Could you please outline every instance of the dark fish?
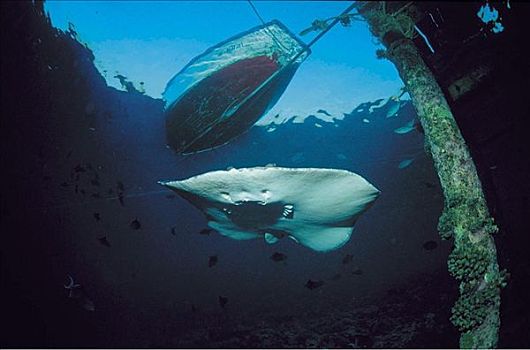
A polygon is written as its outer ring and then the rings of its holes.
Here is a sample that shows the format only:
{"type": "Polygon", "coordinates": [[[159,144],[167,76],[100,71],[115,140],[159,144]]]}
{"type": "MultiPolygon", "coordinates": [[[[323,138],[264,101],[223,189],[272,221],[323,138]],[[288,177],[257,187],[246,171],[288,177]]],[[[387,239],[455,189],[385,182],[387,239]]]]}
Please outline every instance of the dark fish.
{"type": "Polygon", "coordinates": [[[47,181],[51,180],[51,177],[49,176],[43,176],[43,180],[47,181]]]}
{"type": "Polygon", "coordinates": [[[319,281],[314,281],[310,279],[306,282],[305,287],[311,290],[321,287],[323,284],[324,286],[324,281],[318,280],[319,281]]]}
{"type": "Polygon", "coordinates": [[[331,114],[329,114],[326,110],[320,109],[316,112],[319,113],[324,114],[328,116],[331,116],[331,114]]]}
{"type": "Polygon", "coordinates": [[[91,196],[94,198],[101,198],[100,194],[98,193],[93,193],[91,196]]]}
{"type": "Polygon", "coordinates": [[[71,150],[67,153],[66,158],[67,159],[69,159],[72,154],[72,150],[71,150]]]}
{"type": "Polygon", "coordinates": [[[171,229],[171,234],[175,236],[176,234],[176,229],[177,228],[173,227],[171,229]]]}
{"type": "Polygon", "coordinates": [[[84,167],[79,164],[75,166],[74,169],[74,171],[77,173],[84,172],[87,170],[84,167]]]}
{"type": "Polygon", "coordinates": [[[81,307],[87,311],[93,312],[94,310],[95,312],[95,306],[93,301],[85,295],[80,299],[79,303],[81,307]]]}
{"type": "MultiPolygon", "coordinates": [[[[91,163],[87,163],[86,166],[87,169],[92,170],[93,168],[92,164],[91,163]]],[[[97,174],[96,175],[97,177],[97,174]]]]}
{"type": "Polygon", "coordinates": [[[66,182],[62,182],[61,185],[63,187],[68,187],[69,184],[66,182]]]}
{"type": "Polygon", "coordinates": [[[110,243],[107,238],[108,237],[104,236],[99,238],[98,237],[98,241],[103,245],[110,248],[111,247],[110,243]]]}
{"type": "Polygon", "coordinates": [[[191,310],[194,314],[197,310],[197,307],[193,304],[191,304],[191,310]]]}
{"type": "Polygon", "coordinates": [[[94,186],[100,186],[100,183],[98,179],[93,179],[92,181],[91,179],[91,184],[94,186]]]}
{"type": "Polygon", "coordinates": [[[353,259],[353,255],[351,254],[347,254],[342,260],[342,264],[347,264],[351,263],[353,259]]]}
{"type": "Polygon", "coordinates": [[[423,248],[426,250],[434,250],[438,245],[439,244],[434,241],[431,240],[427,241],[423,244],[423,248]]]}
{"type": "Polygon", "coordinates": [[[286,255],[282,253],[276,252],[270,256],[270,260],[271,259],[276,262],[278,262],[283,261],[287,259],[287,255],[286,255]]]}
{"type": "Polygon", "coordinates": [[[114,192],[112,188],[111,188],[106,192],[110,195],[114,193],[112,192],[114,192]]]}
{"type": "Polygon", "coordinates": [[[77,184],[75,186],[75,193],[78,193],[79,192],[79,188],[77,184]]]}
{"type": "Polygon", "coordinates": [[[353,276],[354,275],[362,275],[363,273],[363,271],[359,268],[358,268],[352,271],[353,276]]]}
{"type": "Polygon", "coordinates": [[[434,188],[435,186],[436,185],[430,182],[426,182],[425,180],[424,185],[428,188],[434,188]]]}
{"type": "Polygon", "coordinates": [[[124,190],[124,186],[122,182],[121,181],[117,181],[117,189],[121,192],[125,191],[124,190]]]}
{"type": "Polygon", "coordinates": [[[204,229],[200,231],[199,234],[202,235],[208,235],[214,230],[210,229],[204,229]]]}
{"type": "Polygon", "coordinates": [[[134,219],[130,224],[130,226],[132,229],[137,230],[141,228],[141,225],[139,221],[137,220],[139,219],[134,219]]]}
{"type": "Polygon", "coordinates": [[[96,221],[100,221],[101,217],[100,219],[100,213],[96,212],[94,213],[93,214],[93,215],[96,221]]]}
{"type": "Polygon", "coordinates": [[[218,260],[218,258],[215,254],[214,256],[210,256],[208,262],[208,267],[211,267],[217,264],[218,260]]]}
{"type": "Polygon", "coordinates": [[[118,195],[118,198],[121,205],[124,206],[124,196],[122,192],[121,191],[118,195]]]}
{"type": "Polygon", "coordinates": [[[80,189],[79,192],[83,195],[87,194],[85,193],[87,192],[83,189],[80,189]]]}
{"type": "Polygon", "coordinates": [[[219,296],[218,295],[218,300],[221,307],[224,309],[226,304],[228,303],[228,299],[227,297],[219,296]]]}

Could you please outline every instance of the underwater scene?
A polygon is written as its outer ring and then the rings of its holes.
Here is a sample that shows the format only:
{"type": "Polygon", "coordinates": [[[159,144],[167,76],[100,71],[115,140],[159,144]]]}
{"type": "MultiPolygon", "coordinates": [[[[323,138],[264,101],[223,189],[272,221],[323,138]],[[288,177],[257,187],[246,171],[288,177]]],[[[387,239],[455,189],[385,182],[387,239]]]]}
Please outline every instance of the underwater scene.
{"type": "Polygon", "coordinates": [[[2,3],[2,215],[1,280],[2,348],[480,348],[529,347],[529,259],[524,248],[528,240],[528,169],[522,124],[528,108],[518,87],[528,83],[527,58],[515,47],[528,6],[522,3],[291,1],[7,1],[2,3]]]}

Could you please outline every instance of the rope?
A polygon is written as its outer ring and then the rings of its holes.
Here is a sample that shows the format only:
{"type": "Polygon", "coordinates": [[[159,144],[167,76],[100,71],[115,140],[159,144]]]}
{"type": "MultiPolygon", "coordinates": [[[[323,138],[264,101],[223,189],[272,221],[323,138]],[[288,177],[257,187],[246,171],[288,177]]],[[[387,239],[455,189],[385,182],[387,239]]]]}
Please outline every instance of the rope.
{"type": "Polygon", "coordinates": [[[256,15],[259,19],[264,26],[266,24],[262,17],[260,15],[253,3],[252,4],[251,0],[247,0],[247,1],[253,10],[256,15]]]}
{"type": "Polygon", "coordinates": [[[314,44],[324,35],[332,28],[346,15],[358,5],[354,2],[345,10],[338,16],[334,19],[332,23],[328,26],[307,44],[308,49],[309,48],[314,44]]]}

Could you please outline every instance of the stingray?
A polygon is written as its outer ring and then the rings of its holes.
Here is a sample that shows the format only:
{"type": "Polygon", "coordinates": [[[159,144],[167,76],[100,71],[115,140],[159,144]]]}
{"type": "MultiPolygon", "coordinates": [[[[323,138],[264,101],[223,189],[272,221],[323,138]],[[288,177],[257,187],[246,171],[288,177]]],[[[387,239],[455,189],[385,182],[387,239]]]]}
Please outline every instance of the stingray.
{"type": "Polygon", "coordinates": [[[275,243],[280,239],[287,237],[304,246],[323,252],[339,248],[349,240],[355,223],[360,215],[369,208],[379,195],[379,190],[359,175],[345,170],[312,168],[256,167],[209,172],[180,181],[158,182],[174,191],[203,212],[208,220],[208,226],[225,236],[238,240],[244,240],[263,237],[267,243],[275,243]]]}

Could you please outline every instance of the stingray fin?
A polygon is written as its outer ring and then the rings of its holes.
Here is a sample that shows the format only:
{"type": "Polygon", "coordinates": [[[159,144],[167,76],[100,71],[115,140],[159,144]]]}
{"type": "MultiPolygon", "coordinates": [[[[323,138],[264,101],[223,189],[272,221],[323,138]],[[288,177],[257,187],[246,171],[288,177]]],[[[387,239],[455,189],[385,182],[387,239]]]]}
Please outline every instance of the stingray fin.
{"type": "Polygon", "coordinates": [[[265,233],[264,236],[266,242],[270,244],[273,244],[279,241],[279,238],[270,233],[265,233]]]}
{"type": "Polygon", "coordinates": [[[208,226],[212,228],[221,234],[230,238],[237,240],[246,240],[259,238],[261,235],[257,233],[253,232],[235,230],[224,227],[224,226],[212,221],[208,222],[208,226]]]}
{"type": "Polygon", "coordinates": [[[300,234],[293,234],[293,237],[302,245],[317,251],[324,252],[339,248],[348,242],[353,231],[352,227],[330,227],[328,228],[324,227],[320,229],[306,229],[300,234]]]}

